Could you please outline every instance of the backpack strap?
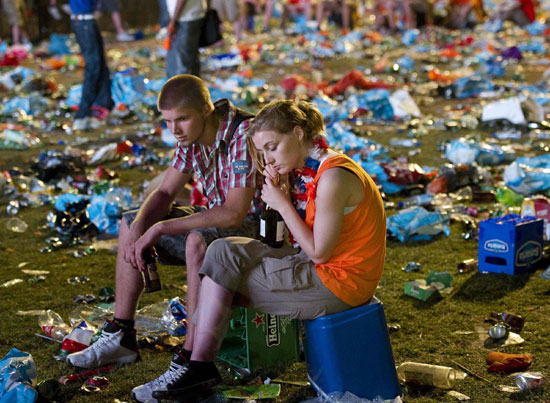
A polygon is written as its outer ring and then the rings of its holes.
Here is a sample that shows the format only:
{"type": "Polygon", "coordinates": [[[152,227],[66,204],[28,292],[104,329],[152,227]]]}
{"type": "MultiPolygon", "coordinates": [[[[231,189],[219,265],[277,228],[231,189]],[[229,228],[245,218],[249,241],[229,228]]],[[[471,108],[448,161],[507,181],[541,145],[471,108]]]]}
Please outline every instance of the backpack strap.
{"type": "Polygon", "coordinates": [[[248,120],[254,117],[255,115],[249,112],[243,110],[239,108],[236,108],[236,113],[234,118],[230,126],[229,131],[231,135],[232,137],[239,126],[243,121],[248,120]]]}

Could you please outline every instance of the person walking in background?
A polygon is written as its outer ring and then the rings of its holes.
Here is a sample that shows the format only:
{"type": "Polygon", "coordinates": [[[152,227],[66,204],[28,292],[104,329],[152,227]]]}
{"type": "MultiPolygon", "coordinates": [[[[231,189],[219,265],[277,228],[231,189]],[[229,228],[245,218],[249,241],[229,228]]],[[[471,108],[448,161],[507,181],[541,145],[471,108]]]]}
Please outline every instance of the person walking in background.
{"type": "Polygon", "coordinates": [[[116,30],[116,37],[117,41],[126,42],[134,40],[134,37],[126,32],[123,27],[118,0],[98,0],[97,5],[96,11],[101,17],[101,14],[107,12],[111,14],[111,18],[116,30]]]}
{"type": "Polygon", "coordinates": [[[237,42],[241,41],[242,33],[242,28],[240,14],[240,8],[238,0],[211,0],[210,7],[216,10],[221,21],[220,32],[223,32],[223,25],[224,21],[228,21],[232,23],[235,35],[237,42]]]}
{"type": "Polygon", "coordinates": [[[97,0],[70,0],[71,14],[71,28],[75,35],[85,62],[81,100],[73,124],[73,130],[86,130],[99,127],[100,123],[91,116],[91,108],[93,104],[110,110],[114,107],[111,95],[111,87],[110,72],[107,66],[103,40],[94,16],[97,0]]]}
{"type": "Polygon", "coordinates": [[[169,78],[179,74],[191,74],[196,76],[200,76],[200,67],[199,50],[200,34],[207,7],[206,0],[166,0],[170,19],[168,26],[168,34],[171,38],[171,45],[167,55],[166,64],[166,76],[169,78]]]}
{"type": "Polygon", "coordinates": [[[21,45],[23,40],[28,42],[28,38],[23,34],[21,26],[22,24],[22,19],[20,14],[15,0],[2,0],[1,3],[3,14],[4,12],[7,17],[8,22],[11,27],[12,39],[12,45],[21,45]]]}

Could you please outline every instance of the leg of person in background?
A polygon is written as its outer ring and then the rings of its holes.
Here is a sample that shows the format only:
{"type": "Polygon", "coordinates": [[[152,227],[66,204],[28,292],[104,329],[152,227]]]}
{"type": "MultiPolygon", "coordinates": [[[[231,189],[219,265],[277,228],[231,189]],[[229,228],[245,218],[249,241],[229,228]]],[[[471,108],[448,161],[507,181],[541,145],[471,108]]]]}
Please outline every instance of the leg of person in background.
{"type": "Polygon", "coordinates": [[[97,105],[110,111],[111,111],[114,105],[111,94],[111,83],[110,72],[108,67],[104,50],[104,45],[103,40],[98,29],[96,38],[100,48],[99,55],[100,53],[100,69],[98,81],[98,94],[94,102],[97,105]]]}
{"type": "Polygon", "coordinates": [[[117,40],[120,41],[130,41],[134,40],[134,37],[126,32],[123,28],[122,23],[121,16],[119,11],[116,11],[111,13],[111,18],[115,27],[117,34],[117,40]]]}
{"type": "Polygon", "coordinates": [[[172,45],[167,55],[166,64],[166,73],[168,78],[178,74],[192,74],[200,77],[199,44],[200,32],[204,19],[202,18],[198,20],[179,22],[175,30],[174,38],[172,41],[172,45]]]}
{"type": "Polygon", "coordinates": [[[348,33],[350,29],[350,6],[346,0],[340,0],[341,2],[341,7],[342,25],[342,29],[344,34],[348,33]]]}
{"type": "Polygon", "coordinates": [[[262,32],[269,32],[270,30],[270,22],[273,15],[274,8],[274,4],[275,0],[266,0],[264,6],[264,20],[263,25],[262,32]]]}
{"type": "Polygon", "coordinates": [[[91,128],[91,106],[96,99],[99,93],[99,87],[102,69],[101,65],[105,55],[100,54],[103,48],[102,42],[98,42],[97,38],[101,36],[95,20],[71,20],[71,27],[74,32],[85,62],[84,73],[84,80],[82,86],[82,94],[79,108],[72,127],[76,130],[85,130],[91,128]]]}
{"type": "Polygon", "coordinates": [[[159,8],[159,24],[161,28],[163,28],[167,27],[170,20],[170,18],[167,7],[166,0],[158,0],[159,8]]]}

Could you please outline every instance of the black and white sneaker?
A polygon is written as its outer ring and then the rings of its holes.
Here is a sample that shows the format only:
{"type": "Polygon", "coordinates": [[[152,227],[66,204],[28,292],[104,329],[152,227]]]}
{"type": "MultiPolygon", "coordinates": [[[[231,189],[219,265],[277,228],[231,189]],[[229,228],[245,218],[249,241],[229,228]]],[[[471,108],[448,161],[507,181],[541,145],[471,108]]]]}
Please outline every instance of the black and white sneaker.
{"type": "Polygon", "coordinates": [[[188,394],[193,394],[202,391],[209,390],[221,382],[221,377],[216,367],[213,362],[203,362],[191,361],[183,369],[177,378],[170,382],[153,390],[152,396],[157,399],[168,399],[188,394]]]}
{"type": "Polygon", "coordinates": [[[160,389],[164,387],[170,383],[175,381],[181,377],[188,365],[188,361],[180,352],[176,352],[170,364],[168,370],[155,379],[145,384],[136,387],[132,389],[132,397],[139,402],[158,403],[157,399],[152,396],[153,390],[160,389]]]}

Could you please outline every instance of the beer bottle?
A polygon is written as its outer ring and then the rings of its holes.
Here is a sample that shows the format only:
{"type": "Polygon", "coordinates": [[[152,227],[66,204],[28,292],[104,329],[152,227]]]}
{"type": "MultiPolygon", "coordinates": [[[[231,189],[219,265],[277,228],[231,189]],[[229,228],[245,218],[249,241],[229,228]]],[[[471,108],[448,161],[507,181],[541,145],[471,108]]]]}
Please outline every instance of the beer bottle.
{"type": "Polygon", "coordinates": [[[273,209],[268,204],[262,209],[260,217],[260,241],[274,248],[279,248],[283,246],[284,240],[284,221],[279,212],[273,209]]]}
{"type": "Polygon", "coordinates": [[[146,265],[146,269],[141,272],[143,279],[145,291],[147,293],[149,293],[161,290],[161,284],[157,269],[155,258],[155,253],[153,248],[145,249],[143,256],[146,265]]]}

